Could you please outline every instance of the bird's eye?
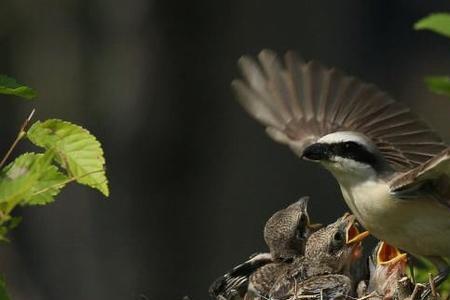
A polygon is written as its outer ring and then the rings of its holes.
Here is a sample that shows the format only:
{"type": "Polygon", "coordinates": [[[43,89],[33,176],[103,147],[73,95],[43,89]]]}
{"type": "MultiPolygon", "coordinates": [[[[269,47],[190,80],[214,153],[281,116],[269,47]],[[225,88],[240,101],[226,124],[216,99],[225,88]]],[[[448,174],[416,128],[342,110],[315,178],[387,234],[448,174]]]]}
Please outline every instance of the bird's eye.
{"type": "Polygon", "coordinates": [[[333,238],[331,244],[331,251],[334,252],[340,249],[341,249],[344,244],[345,240],[345,237],[343,233],[339,231],[333,235],[333,238]]]}
{"type": "Polygon", "coordinates": [[[344,144],[344,148],[347,150],[354,149],[358,148],[358,144],[354,142],[345,142],[344,144]]]}
{"type": "Polygon", "coordinates": [[[336,232],[333,237],[334,241],[339,242],[343,241],[344,238],[342,233],[340,232],[336,232]]]}

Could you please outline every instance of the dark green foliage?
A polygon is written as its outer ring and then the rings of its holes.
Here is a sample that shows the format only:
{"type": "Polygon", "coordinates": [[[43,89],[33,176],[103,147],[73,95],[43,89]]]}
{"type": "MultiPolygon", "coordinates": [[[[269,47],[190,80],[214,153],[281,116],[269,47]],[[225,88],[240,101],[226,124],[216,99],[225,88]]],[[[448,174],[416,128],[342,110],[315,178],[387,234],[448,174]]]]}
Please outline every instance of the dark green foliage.
{"type": "MultiPolygon", "coordinates": [[[[414,24],[414,29],[418,30],[422,30],[426,29],[442,35],[450,39],[450,13],[435,13],[423,18],[414,24]]],[[[437,94],[448,96],[450,97],[450,76],[429,76],[425,78],[425,82],[429,89],[431,91],[437,94]]]]}
{"type": "Polygon", "coordinates": [[[19,83],[14,79],[5,75],[0,75],[0,94],[11,95],[13,95],[21,97],[30,100],[36,97],[36,94],[34,90],[26,86],[19,83]]]}

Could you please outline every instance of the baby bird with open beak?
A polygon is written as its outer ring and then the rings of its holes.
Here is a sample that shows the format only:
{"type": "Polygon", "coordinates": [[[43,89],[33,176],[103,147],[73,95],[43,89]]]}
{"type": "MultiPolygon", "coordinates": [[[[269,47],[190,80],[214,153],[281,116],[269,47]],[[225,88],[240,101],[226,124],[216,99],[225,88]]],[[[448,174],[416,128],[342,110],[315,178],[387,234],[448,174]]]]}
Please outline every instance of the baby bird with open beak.
{"type": "Polygon", "coordinates": [[[283,209],[276,212],[266,223],[264,230],[264,238],[269,248],[270,253],[262,253],[252,256],[250,259],[234,268],[229,272],[215,280],[209,289],[210,295],[213,299],[252,299],[268,295],[271,288],[280,273],[284,272],[286,267],[292,263],[294,257],[303,256],[306,242],[310,235],[321,226],[318,224],[311,224],[307,210],[309,197],[303,197],[296,202],[283,209]]]}
{"type": "Polygon", "coordinates": [[[307,284],[309,279],[310,285],[318,286],[317,282],[324,281],[324,276],[337,275],[341,274],[348,278],[338,277],[332,277],[332,281],[341,282],[335,288],[342,287],[343,296],[351,292],[352,288],[350,273],[350,267],[353,262],[361,256],[361,241],[368,236],[368,232],[360,232],[356,224],[355,217],[349,214],[346,214],[335,222],[319,230],[311,235],[306,244],[304,257],[295,258],[294,262],[290,265],[288,269],[277,281],[270,292],[270,297],[276,299],[286,299],[312,292],[315,289],[310,289],[307,284]]]}
{"type": "Polygon", "coordinates": [[[367,286],[366,282],[361,282],[358,286],[358,296],[367,298],[368,299],[390,299],[401,300],[405,299],[411,295],[413,289],[413,285],[405,273],[407,265],[407,257],[406,253],[402,253],[396,248],[382,241],[377,244],[369,258],[369,262],[370,278],[367,286]]]}

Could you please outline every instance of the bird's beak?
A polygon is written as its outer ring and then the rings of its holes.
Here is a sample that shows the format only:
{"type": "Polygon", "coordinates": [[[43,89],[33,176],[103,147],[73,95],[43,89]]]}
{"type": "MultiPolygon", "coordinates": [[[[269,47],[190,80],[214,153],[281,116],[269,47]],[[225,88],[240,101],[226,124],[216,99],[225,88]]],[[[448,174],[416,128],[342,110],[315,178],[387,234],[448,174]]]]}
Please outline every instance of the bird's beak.
{"type": "Polygon", "coordinates": [[[344,217],[346,217],[351,218],[351,222],[348,228],[347,227],[346,238],[346,244],[348,245],[357,244],[367,237],[368,235],[369,237],[369,233],[368,231],[360,232],[358,228],[355,223],[355,217],[351,215],[344,215],[344,217]]]}
{"type": "Polygon", "coordinates": [[[301,158],[308,160],[315,161],[317,161],[326,160],[330,158],[330,154],[329,147],[327,144],[319,143],[315,143],[305,148],[301,156],[301,158]]]}
{"type": "Polygon", "coordinates": [[[401,253],[397,248],[390,245],[384,242],[382,242],[382,243],[378,250],[377,255],[377,264],[381,265],[394,264],[402,261],[406,263],[407,261],[407,254],[405,253],[401,253]]]}

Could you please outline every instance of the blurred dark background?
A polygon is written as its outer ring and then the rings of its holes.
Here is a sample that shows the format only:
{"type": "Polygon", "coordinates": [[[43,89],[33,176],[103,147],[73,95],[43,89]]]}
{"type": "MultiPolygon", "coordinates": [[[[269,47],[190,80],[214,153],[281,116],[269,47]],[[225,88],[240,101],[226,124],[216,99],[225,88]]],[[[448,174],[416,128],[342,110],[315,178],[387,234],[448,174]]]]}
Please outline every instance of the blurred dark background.
{"type": "MultiPolygon", "coordinates": [[[[347,210],[331,175],[316,166],[299,160],[285,147],[272,142],[257,123],[250,119],[233,99],[228,85],[237,74],[236,61],[241,54],[256,54],[263,48],[272,48],[281,53],[288,49],[295,49],[308,59],[314,58],[375,83],[401,101],[408,103],[448,140],[449,99],[430,94],[423,85],[424,74],[450,74],[450,41],[429,32],[414,32],[411,27],[416,20],[432,12],[450,10],[449,1],[299,1],[236,1],[192,1],[20,0],[1,0],[0,5],[0,73],[8,74],[35,88],[40,96],[32,103],[8,97],[1,97],[0,121],[1,153],[6,151],[23,119],[33,107],[37,108],[36,119],[61,118],[88,127],[102,142],[105,150],[112,197],[104,199],[98,192],[74,185],[66,189],[53,205],[18,210],[25,220],[11,235],[11,243],[1,245],[0,266],[14,299],[141,299],[180,299],[187,294],[194,300],[207,298],[207,288],[213,279],[254,252],[265,249],[261,231],[266,220],[273,212],[304,195],[312,196],[310,211],[315,221],[330,222],[347,210]]],[[[15,154],[30,148],[24,142],[15,154]]]]}

